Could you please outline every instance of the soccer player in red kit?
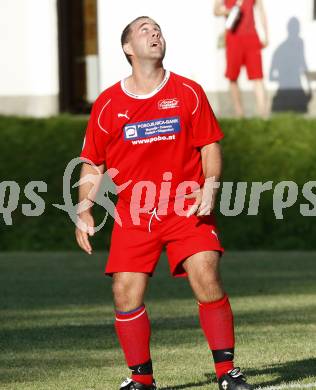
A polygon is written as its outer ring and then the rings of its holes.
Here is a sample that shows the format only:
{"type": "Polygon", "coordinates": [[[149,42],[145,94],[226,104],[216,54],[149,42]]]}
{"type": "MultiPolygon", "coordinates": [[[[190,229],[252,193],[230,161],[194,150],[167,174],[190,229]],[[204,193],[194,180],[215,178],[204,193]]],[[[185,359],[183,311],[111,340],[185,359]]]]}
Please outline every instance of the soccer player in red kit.
{"type": "MultiPolygon", "coordinates": [[[[162,250],[166,249],[172,276],[187,276],[198,302],[200,322],[213,356],[220,389],[251,389],[240,370],[234,367],[234,337],[233,316],[228,297],[222,287],[219,270],[220,257],[223,251],[218,236],[213,214],[215,198],[206,190],[209,179],[218,181],[221,174],[221,154],[219,142],[223,135],[201,86],[191,80],[175,74],[164,69],[165,42],[159,25],[149,17],[139,17],[130,23],[122,32],[122,48],[132,68],[132,75],[104,91],[93,105],[81,156],[84,161],[80,177],[102,175],[106,168],[115,168],[114,183],[119,188],[115,222],[113,228],[110,251],[105,272],[112,277],[115,309],[115,328],[128,365],[132,372],[131,378],[123,382],[120,389],[131,390],[156,390],[150,351],[150,323],[144,303],[144,296],[149,277],[153,274],[162,250]]],[[[94,224],[92,213],[91,183],[83,182],[79,188],[79,201],[89,205],[88,210],[78,210],[78,216],[87,229],[76,229],[76,236],[79,246],[89,254],[92,250],[88,237],[93,234],[94,224]]]]}
{"type": "Polygon", "coordinates": [[[268,31],[266,14],[264,9],[263,0],[215,0],[214,14],[217,16],[228,16],[233,6],[237,5],[240,9],[240,17],[232,29],[226,31],[226,58],[227,66],[225,75],[230,81],[230,88],[236,115],[240,117],[244,116],[244,112],[240,92],[237,82],[242,65],[246,67],[248,78],[253,81],[258,114],[264,117],[267,113],[266,101],[263,80],[261,49],[268,45],[268,31]],[[257,33],[255,24],[254,11],[256,5],[265,35],[265,39],[261,42],[257,33]]]}

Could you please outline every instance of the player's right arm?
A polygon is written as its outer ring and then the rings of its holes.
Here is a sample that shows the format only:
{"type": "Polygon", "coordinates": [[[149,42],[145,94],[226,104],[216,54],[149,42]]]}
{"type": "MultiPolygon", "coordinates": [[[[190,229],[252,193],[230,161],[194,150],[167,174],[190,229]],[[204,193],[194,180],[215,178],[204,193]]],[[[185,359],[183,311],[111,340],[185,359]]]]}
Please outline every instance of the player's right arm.
{"type": "Polygon", "coordinates": [[[88,254],[92,254],[92,248],[88,238],[94,234],[94,221],[92,213],[92,209],[95,198],[105,171],[106,150],[106,146],[108,142],[107,119],[107,113],[106,109],[109,105],[111,99],[101,94],[93,105],[86,131],[82,150],[80,156],[83,160],[79,184],[79,200],[77,212],[77,219],[75,235],[79,246],[88,254]]]}
{"type": "Polygon", "coordinates": [[[83,163],[80,176],[79,195],[79,204],[77,212],[78,219],[75,233],[77,242],[82,249],[90,255],[92,252],[92,248],[88,237],[94,235],[94,220],[92,210],[95,198],[97,192],[105,169],[104,164],[97,166],[86,163],[83,163]]]}

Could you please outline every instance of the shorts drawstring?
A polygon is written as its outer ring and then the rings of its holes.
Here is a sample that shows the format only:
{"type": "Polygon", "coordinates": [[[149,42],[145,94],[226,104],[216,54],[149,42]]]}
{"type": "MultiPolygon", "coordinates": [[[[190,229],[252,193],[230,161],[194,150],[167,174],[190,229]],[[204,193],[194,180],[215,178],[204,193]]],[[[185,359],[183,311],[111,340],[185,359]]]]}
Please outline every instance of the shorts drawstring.
{"type": "Polygon", "coordinates": [[[153,209],[148,211],[148,214],[152,214],[151,215],[148,226],[148,231],[151,232],[151,225],[153,217],[155,216],[155,217],[158,221],[162,221],[161,220],[158,216],[157,213],[157,209],[156,207],[153,209]]]}

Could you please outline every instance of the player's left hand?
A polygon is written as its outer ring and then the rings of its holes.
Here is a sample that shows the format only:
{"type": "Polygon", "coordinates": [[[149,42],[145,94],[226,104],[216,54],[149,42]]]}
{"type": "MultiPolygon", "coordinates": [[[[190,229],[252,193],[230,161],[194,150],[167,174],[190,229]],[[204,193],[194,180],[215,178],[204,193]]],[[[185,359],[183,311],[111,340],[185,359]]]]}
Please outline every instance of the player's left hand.
{"type": "Polygon", "coordinates": [[[214,208],[215,204],[215,197],[214,184],[213,186],[214,181],[210,182],[206,181],[203,187],[199,190],[186,195],[185,196],[186,199],[195,199],[195,203],[192,205],[187,214],[187,218],[194,214],[201,216],[210,215],[214,208]]]}

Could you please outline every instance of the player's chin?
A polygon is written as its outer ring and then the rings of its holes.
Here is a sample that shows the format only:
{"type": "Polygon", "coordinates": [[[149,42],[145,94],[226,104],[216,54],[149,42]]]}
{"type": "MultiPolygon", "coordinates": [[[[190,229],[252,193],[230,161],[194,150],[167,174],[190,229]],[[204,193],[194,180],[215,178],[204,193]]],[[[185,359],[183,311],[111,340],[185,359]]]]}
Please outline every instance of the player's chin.
{"type": "Polygon", "coordinates": [[[164,49],[160,47],[161,48],[159,48],[154,51],[152,51],[151,56],[152,58],[156,59],[163,60],[165,56],[165,51],[164,49]]]}
{"type": "Polygon", "coordinates": [[[160,53],[155,53],[151,55],[151,59],[158,61],[163,61],[164,57],[164,55],[160,53]]]}

